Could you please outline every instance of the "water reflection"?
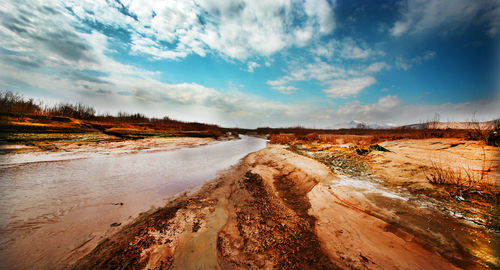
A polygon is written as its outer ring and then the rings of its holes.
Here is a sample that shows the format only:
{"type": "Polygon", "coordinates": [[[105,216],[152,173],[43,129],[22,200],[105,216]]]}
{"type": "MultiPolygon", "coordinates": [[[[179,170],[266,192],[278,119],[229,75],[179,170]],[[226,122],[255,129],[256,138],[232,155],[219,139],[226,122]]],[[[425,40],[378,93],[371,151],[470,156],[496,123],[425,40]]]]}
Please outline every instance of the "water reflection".
{"type": "MultiPolygon", "coordinates": [[[[5,251],[14,242],[13,235],[30,233],[48,224],[58,223],[67,215],[77,210],[85,212],[80,221],[71,223],[87,226],[84,220],[100,217],[99,215],[108,215],[107,220],[111,220],[110,214],[119,215],[116,219],[124,218],[122,216],[133,216],[154,206],[162,205],[164,198],[201,184],[205,181],[215,177],[218,171],[229,167],[248,154],[264,148],[267,142],[263,139],[243,135],[241,140],[226,141],[196,148],[186,148],[174,151],[158,152],[139,152],[135,154],[112,154],[107,156],[97,155],[84,159],[31,163],[0,168],[0,227],[2,238],[0,248],[5,251]],[[124,201],[127,211],[94,211],[95,206],[110,205],[124,201]]],[[[34,241],[44,241],[44,239],[37,239],[34,241]]]]}

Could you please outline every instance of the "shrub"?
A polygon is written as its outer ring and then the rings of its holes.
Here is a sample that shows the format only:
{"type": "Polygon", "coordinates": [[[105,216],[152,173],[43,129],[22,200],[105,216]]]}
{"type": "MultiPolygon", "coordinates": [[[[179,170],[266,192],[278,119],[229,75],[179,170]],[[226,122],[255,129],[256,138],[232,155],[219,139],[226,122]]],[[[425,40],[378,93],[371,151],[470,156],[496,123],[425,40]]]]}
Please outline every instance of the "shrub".
{"type": "Polygon", "coordinates": [[[486,170],[486,157],[483,149],[483,162],[481,170],[479,172],[475,171],[471,168],[461,167],[454,168],[447,166],[440,162],[432,161],[431,166],[425,173],[425,176],[429,183],[436,185],[443,185],[449,187],[451,190],[451,195],[463,196],[466,194],[479,191],[484,189],[491,184],[486,182],[486,172],[490,169],[486,170]]]}

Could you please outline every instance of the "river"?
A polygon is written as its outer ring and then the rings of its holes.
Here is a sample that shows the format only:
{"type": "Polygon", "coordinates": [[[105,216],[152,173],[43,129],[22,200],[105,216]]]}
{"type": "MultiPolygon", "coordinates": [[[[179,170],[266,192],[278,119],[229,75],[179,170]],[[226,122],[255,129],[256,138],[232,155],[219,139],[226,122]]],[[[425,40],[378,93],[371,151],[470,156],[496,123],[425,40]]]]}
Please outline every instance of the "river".
{"type": "Polygon", "coordinates": [[[194,188],[215,177],[217,172],[237,163],[241,158],[266,146],[266,140],[242,135],[240,140],[225,141],[195,148],[187,148],[171,151],[141,151],[131,154],[118,153],[105,155],[94,155],[85,158],[44,162],[30,162],[12,165],[7,155],[1,161],[5,166],[0,167],[0,258],[3,268],[12,269],[44,268],[48,269],[63,265],[70,262],[87,251],[86,246],[91,247],[107,235],[116,232],[120,227],[131,221],[141,213],[155,207],[164,205],[166,199],[183,191],[194,188]],[[112,223],[122,224],[112,228],[112,223]]]}

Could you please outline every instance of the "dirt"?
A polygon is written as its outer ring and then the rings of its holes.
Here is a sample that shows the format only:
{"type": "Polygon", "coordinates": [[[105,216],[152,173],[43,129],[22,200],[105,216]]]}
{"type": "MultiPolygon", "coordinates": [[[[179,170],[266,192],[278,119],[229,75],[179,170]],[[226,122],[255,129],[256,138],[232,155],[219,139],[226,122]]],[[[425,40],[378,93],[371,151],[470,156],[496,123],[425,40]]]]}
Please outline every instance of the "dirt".
{"type": "Polygon", "coordinates": [[[231,197],[235,211],[231,216],[230,220],[219,234],[218,241],[218,247],[223,264],[230,268],[261,268],[294,269],[333,269],[337,267],[328,258],[321,248],[321,244],[314,232],[315,218],[306,214],[309,206],[304,192],[291,191],[288,185],[282,183],[288,181],[284,175],[278,178],[275,183],[278,190],[278,194],[271,192],[271,188],[265,186],[269,184],[258,174],[247,172],[244,179],[235,183],[231,197]],[[294,200],[288,199],[294,195],[301,197],[294,200]]]}
{"type": "MultiPolygon", "coordinates": [[[[342,181],[329,167],[317,161],[291,152],[279,146],[268,146],[267,148],[249,155],[240,162],[197,190],[174,198],[164,207],[145,214],[113,236],[103,241],[91,252],[77,262],[72,268],[79,269],[97,268],[110,269],[123,268],[142,269],[399,269],[417,269],[494,268],[499,266],[494,250],[495,238],[483,229],[432,209],[422,208],[418,202],[397,197],[385,196],[381,193],[360,192],[355,186],[337,185],[342,181]],[[492,241],[490,245],[481,238],[492,241]]],[[[380,144],[385,148],[397,152],[393,147],[380,144]]]]}
{"type": "Polygon", "coordinates": [[[321,221],[317,229],[317,235],[323,242],[331,257],[344,269],[455,269],[456,267],[439,255],[428,249],[425,245],[421,245],[417,237],[398,229],[392,231],[389,224],[376,216],[372,216],[369,212],[355,204],[346,201],[339,197],[336,193],[323,186],[316,186],[310,194],[312,212],[321,221]]]}
{"type": "Polygon", "coordinates": [[[496,147],[488,146],[476,141],[463,141],[456,139],[426,139],[424,140],[399,140],[380,143],[380,146],[390,150],[391,152],[372,151],[367,157],[367,161],[374,173],[383,178],[389,182],[397,184],[404,184],[418,188],[425,188],[430,186],[425,176],[425,169],[431,167],[433,162],[456,168],[469,168],[477,172],[484,170],[489,172],[487,181],[494,184],[498,184],[498,175],[495,175],[496,166],[500,161],[500,150],[496,147]]]}
{"type": "Polygon", "coordinates": [[[456,139],[428,139],[424,140],[400,140],[386,142],[379,144],[393,152],[386,152],[374,151],[367,155],[365,162],[370,166],[370,171],[388,185],[397,186],[402,186],[417,194],[424,194],[448,203],[454,210],[462,213],[479,224],[488,226],[500,230],[500,226],[498,210],[500,179],[500,173],[498,165],[500,161],[500,151],[498,147],[488,146],[476,141],[464,141],[456,139]],[[435,164],[444,168],[449,168],[463,175],[470,173],[478,177],[484,173],[484,177],[476,191],[460,194],[453,185],[432,185],[427,178],[430,169],[435,164]]]}
{"type": "Polygon", "coordinates": [[[105,141],[134,140],[152,137],[186,137],[209,138],[218,138],[224,135],[224,130],[216,126],[207,125],[198,123],[185,123],[167,119],[157,120],[159,119],[136,118],[120,119],[111,117],[106,120],[98,117],[90,120],[85,120],[61,116],[52,116],[32,114],[3,114],[0,118],[0,143],[20,143],[41,142],[64,141],[105,141]]]}

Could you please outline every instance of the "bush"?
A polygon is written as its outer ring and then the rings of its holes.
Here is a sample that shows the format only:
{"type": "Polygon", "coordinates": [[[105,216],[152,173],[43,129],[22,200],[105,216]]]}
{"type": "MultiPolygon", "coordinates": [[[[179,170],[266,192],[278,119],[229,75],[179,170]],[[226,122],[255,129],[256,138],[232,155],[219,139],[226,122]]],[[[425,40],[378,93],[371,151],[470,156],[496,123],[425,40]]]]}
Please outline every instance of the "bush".
{"type": "Polygon", "coordinates": [[[495,121],[494,119],[494,123],[493,127],[488,134],[487,143],[489,145],[493,146],[500,147],[500,119],[496,119],[495,121]]]}
{"type": "Polygon", "coordinates": [[[19,114],[36,113],[40,113],[41,109],[40,105],[35,103],[34,99],[30,98],[31,99],[26,99],[21,95],[13,93],[9,91],[0,91],[0,112],[6,114],[19,114]]]}
{"type": "Polygon", "coordinates": [[[102,114],[98,115],[93,107],[79,103],[75,104],[67,103],[62,103],[52,106],[42,106],[41,102],[35,103],[34,99],[27,99],[21,95],[8,91],[0,91],[0,114],[16,117],[21,117],[28,116],[43,121],[54,120],[60,122],[72,122],[64,117],[82,120],[91,120],[103,122],[123,124],[125,125],[132,124],[139,126],[145,130],[148,128],[162,131],[183,132],[187,131],[206,132],[198,136],[220,137],[225,133],[223,129],[216,125],[206,124],[194,122],[186,122],[174,120],[166,117],[160,119],[156,118],[151,118],[139,113],[132,114],[124,112],[119,112],[116,116],[108,114],[102,114]]]}
{"type": "Polygon", "coordinates": [[[461,167],[455,168],[450,167],[438,162],[432,161],[431,166],[425,173],[425,176],[429,183],[436,185],[442,185],[451,188],[451,196],[463,196],[469,193],[484,189],[484,188],[490,184],[486,182],[486,167],[485,156],[483,152],[483,165],[481,171],[477,172],[470,168],[461,167]]]}

